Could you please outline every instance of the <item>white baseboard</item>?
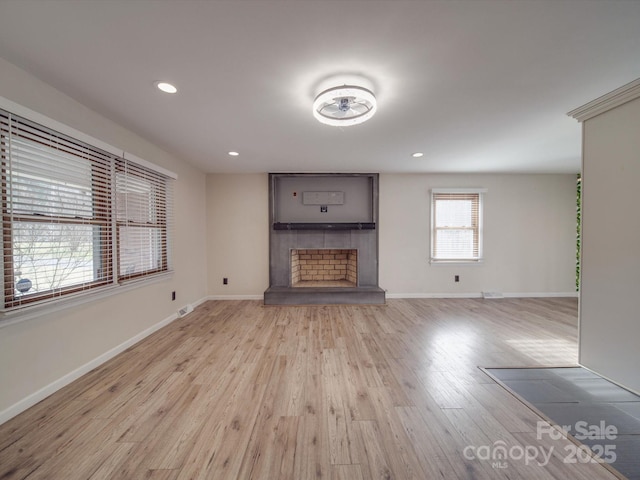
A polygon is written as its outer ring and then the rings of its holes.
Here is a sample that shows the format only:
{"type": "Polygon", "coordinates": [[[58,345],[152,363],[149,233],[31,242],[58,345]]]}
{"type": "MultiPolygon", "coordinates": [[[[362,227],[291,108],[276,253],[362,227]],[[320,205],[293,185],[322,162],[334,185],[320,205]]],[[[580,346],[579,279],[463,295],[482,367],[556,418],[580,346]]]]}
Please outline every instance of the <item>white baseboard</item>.
{"type": "MultiPolygon", "coordinates": [[[[483,297],[482,293],[392,293],[386,292],[386,298],[391,299],[409,299],[413,298],[418,299],[430,299],[428,298],[436,299],[440,298],[444,299],[467,298],[481,298],[483,297]]],[[[578,298],[578,292],[527,292],[525,293],[503,293],[504,298],[542,298],[561,297],[578,298]]]]}
{"type": "Polygon", "coordinates": [[[450,298],[481,298],[483,294],[479,293],[391,293],[387,292],[385,296],[388,299],[434,299],[443,298],[441,299],[450,298]]]}
{"type": "Polygon", "coordinates": [[[206,298],[206,300],[263,300],[264,298],[263,293],[258,295],[211,295],[206,298]]]}
{"type": "MultiPolygon", "coordinates": [[[[174,321],[178,318],[178,314],[175,313],[155,324],[113,348],[51,383],[40,389],[0,412],[0,424],[2,424],[49,396],[70,383],[99,366],[158,330],[174,321]]],[[[191,304],[195,307],[206,301],[208,297],[204,297],[191,304]]]]}
{"type": "Polygon", "coordinates": [[[516,293],[504,293],[504,298],[578,298],[580,293],[573,291],[575,292],[538,292],[516,293]]]}
{"type": "MultiPolygon", "coordinates": [[[[483,298],[482,292],[474,293],[394,293],[386,292],[386,298],[392,299],[431,298],[435,299],[440,298],[444,299],[449,298],[483,298]]],[[[563,297],[578,298],[578,292],[525,292],[523,293],[501,293],[506,298],[540,298],[563,297]]],[[[257,295],[211,295],[203,299],[203,301],[210,300],[263,300],[263,294],[257,295]]]]}

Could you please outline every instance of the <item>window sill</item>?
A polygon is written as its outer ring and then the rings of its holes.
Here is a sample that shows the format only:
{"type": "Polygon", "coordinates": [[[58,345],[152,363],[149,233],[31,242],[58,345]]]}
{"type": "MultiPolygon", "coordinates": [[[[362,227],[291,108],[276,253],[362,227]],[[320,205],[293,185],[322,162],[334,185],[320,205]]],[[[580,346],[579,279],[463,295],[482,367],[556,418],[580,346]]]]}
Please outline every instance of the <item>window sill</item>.
{"type": "Polygon", "coordinates": [[[19,307],[9,310],[0,309],[0,329],[20,322],[63,310],[133,290],[140,287],[153,284],[167,279],[173,277],[173,271],[156,274],[149,277],[127,281],[120,284],[116,284],[93,290],[83,292],[43,303],[30,305],[19,307]]]}
{"type": "Polygon", "coordinates": [[[449,266],[453,265],[458,266],[458,265],[473,266],[481,265],[484,263],[484,259],[474,260],[444,260],[430,259],[430,264],[436,266],[445,266],[449,265],[449,266]]]}

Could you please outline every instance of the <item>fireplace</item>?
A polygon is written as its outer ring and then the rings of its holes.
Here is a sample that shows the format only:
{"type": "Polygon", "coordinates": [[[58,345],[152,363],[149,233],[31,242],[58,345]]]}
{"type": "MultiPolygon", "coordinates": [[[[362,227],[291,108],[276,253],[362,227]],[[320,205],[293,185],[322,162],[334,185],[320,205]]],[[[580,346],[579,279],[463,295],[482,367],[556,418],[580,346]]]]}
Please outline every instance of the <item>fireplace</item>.
{"type": "Polygon", "coordinates": [[[290,263],[291,267],[291,286],[295,288],[306,287],[357,287],[357,249],[291,249],[290,263]]]}
{"type": "Polygon", "coordinates": [[[378,212],[378,175],[361,173],[341,174],[271,173],[269,179],[269,287],[264,294],[264,305],[385,304],[385,292],[378,284],[378,232],[376,223],[378,212]]]}

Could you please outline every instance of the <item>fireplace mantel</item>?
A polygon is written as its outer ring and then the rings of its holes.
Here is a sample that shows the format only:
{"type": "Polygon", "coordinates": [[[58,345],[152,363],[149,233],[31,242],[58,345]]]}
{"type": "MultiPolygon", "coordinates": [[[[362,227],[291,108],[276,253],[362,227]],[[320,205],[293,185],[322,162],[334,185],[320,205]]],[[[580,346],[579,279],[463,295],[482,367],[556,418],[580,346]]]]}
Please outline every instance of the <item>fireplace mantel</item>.
{"type": "Polygon", "coordinates": [[[318,223],[296,222],[291,222],[285,223],[281,222],[277,222],[273,224],[273,230],[374,230],[376,227],[375,223],[371,222],[358,222],[330,223],[318,223]]]}

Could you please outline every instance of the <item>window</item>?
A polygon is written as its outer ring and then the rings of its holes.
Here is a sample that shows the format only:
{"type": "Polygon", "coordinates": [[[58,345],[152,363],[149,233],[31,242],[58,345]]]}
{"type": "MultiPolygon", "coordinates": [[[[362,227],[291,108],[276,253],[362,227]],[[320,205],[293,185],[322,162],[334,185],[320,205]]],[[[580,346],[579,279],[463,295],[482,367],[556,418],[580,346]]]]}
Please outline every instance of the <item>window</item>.
{"type": "Polygon", "coordinates": [[[168,266],[167,249],[168,245],[167,210],[169,190],[163,177],[135,164],[118,161],[116,169],[116,208],[119,279],[123,280],[166,270],[168,266]]]}
{"type": "Polygon", "coordinates": [[[168,177],[115,155],[0,109],[0,140],[2,207],[4,308],[8,310],[112,285],[125,280],[170,270],[169,239],[171,223],[171,185],[168,177]]]}
{"type": "Polygon", "coordinates": [[[431,195],[431,262],[477,262],[482,260],[482,202],[484,189],[433,189],[431,195]]]}

